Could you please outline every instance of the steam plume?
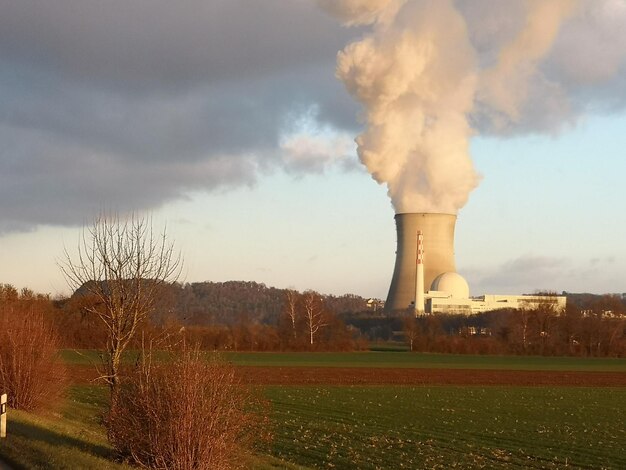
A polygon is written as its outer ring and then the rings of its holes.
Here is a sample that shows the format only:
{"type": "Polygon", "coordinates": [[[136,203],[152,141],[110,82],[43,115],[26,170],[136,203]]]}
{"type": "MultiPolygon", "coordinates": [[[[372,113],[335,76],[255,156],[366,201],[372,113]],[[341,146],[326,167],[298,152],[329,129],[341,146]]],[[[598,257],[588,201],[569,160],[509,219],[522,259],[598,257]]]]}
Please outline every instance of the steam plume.
{"type": "Polygon", "coordinates": [[[479,97],[496,128],[502,128],[519,121],[522,113],[521,107],[527,102],[529,93],[528,88],[538,70],[537,65],[552,47],[562,22],[573,12],[576,4],[574,0],[551,0],[547,1],[529,1],[525,3],[526,16],[524,25],[515,37],[501,48],[497,64],[481,72],[480,93],[479,97]]]}
{"type": "MultiPolygon", "coordinates": [[[[462,207],[479,180],[469,154],[470,137],[479,132],[506,134],[517,132],[552,132],[564,123],[573,121],[586,107],[579,101],[579,88],[588,95],[589,81],[577,83],[571,60],[564,66],[550,56],[563,30],[572,37],[572,28],[595,30],[590,24],[599,17],[592,12],[604,9],[626,11],[623,0],[487,0],[479,2],[465,0],[317,0],[320,5],[348,25],[370,25],[371,30],[338,54],[336,73],[348,90],[364,107],[362,118],[367,128],[357,139],[359,158],[377,182],[386,184],[396,212],[432,212],[455,213],[462,207]]],[[[611,67],[615,75],[623,66],[623,54],[605,54],[618,64],[611,67]]]]}
{"type": "MultiPolygon", "coordinates": [[[[357,138],[359,156],[376,181],[387,184],[390,196],[397,212],[409,212],[418,207],[420,211],[453,213],[466,202],[469,193],[476,185],[478,179],[469,156],[468,148],[471,131],[466,115],[471,111],[477,83],[474,52],[470,46],[464,20],[448,0],[429,2],[407,2],[398,9],[398,2],[379,1],[385,8],[378,10],[373,34],[346,47],[338,56],[337,74],[349,90],[365,107],[366,132],[357,138]]],[[[367,2],[371,9],[374,2],[367,2]]]]}

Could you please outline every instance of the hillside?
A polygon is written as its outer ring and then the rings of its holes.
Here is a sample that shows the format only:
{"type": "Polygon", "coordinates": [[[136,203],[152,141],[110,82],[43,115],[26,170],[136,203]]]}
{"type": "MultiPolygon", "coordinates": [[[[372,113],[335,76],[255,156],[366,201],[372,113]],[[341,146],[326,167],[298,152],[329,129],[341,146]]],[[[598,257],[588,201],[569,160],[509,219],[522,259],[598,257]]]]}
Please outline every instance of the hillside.
{"type": "MultiPolygon", "coordinates": [[[[261,283],[245,281],[207,282],[176,284],[172,286],[168,301],[165,307],[158,312],[157,319],[163,321],[170,317],[174,317],[182,323],[189,325],[199,325],[218,324],[231,325],[243,319],[255,323],[274,325],[278,323],[278,319],[283,308],[286,290],[267,286],[261,283]]],[[[355,295],[347,294],[342,296],[322,295],[326,303],[327,308],[335,313],[342,314],[362,311],[367,309],[367,300],[355,295]]]]}

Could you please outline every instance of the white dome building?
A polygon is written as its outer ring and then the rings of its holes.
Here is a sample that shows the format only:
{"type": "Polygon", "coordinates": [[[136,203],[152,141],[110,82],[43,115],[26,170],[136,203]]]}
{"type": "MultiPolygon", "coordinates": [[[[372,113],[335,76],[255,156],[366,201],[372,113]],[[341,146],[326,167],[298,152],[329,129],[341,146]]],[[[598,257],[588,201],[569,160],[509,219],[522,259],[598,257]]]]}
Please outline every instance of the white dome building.
{"type": "Polygon", "coordinates": [[[444,292],[450,295],[451,298],[460,299],[469,299],[469,287],[467,281],[462,276],[455,272],[447,272],[437,276],[432,283],[431,288],[432,291],[444,292]]]}

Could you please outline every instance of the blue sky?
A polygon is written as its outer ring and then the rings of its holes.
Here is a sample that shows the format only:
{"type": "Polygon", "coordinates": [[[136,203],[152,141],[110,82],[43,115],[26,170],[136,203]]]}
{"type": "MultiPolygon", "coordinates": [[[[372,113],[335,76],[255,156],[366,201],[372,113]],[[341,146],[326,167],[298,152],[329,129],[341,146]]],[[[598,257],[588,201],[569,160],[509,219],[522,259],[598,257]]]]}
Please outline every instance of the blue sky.
{"type": "MultiPolygon", "coordinates": [[[[252,3],[217,0],[177,8],[165,1],[136,1],[133,14],[121,1],[118,12],[102,13],[98,2],[53,1],[41,10],[33,2],[9,1],[0,22],[0,134],[5,144],[0,152],[0,281],[56,295],[68,292],[56,264],[66,246],[71,251],[77,242],[81,225],[90,221],[100,209],[151,213],[157,226],[165,225],[185,257],[185,281],[252,280],[274,286],[385,298],[393,269],[395,246],[394,212],[386,192],[359,163],[352,140],[362,129],[357,118],[360,109],[334,76],[335,54],[363,30],[347,30],[309,1],[252,3]]],[[[626,292],[625,218],[622,209],[626,196],[624,62],[621,58],[613,78],[595,87],[569,79],[563,89],[572,95],[572,112],[560,125],[542,129],[529,127],[510,133],[484,132],[471,139],[471,155],[482,180],[459,213],[456,234],[456,268],[469,281],[471,294],[532,292],[537,289],[579,292],[626,292]]],[[[623,7],[624,1],[606,1],[623,7]]]]}
{"type": "Polygon", "coordinates": [[[588,119],[573,128],[556,136],[538,136],[508,140],[476,139],[473,143],[473,153],[477,166],[483,175],[483,181],[460,214],[457,241],[457,260],[460,270],[482,291],[511,292],[547,289],[562,291],[619,292],[624,290],[623,272],[626,266],[626,250],[621,241],[626,229],[621,207],[626,199],[626,191],[622,182],[626,167],[624,154],[626,118],[615,115],[588,119]]]}

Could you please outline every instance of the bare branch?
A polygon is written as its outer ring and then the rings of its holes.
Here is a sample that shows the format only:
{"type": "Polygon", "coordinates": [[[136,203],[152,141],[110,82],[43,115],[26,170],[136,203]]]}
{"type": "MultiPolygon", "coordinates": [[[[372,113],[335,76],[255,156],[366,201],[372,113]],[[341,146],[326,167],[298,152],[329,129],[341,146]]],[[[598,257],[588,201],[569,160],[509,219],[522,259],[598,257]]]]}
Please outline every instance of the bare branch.
{"type": "Polygon", "coordinates": [[[154,309],[160,293],[166,284],[177,282],[182,272],[182,256],[169,241],[165,229],[161,234],[155,235],[150,217],[144,217],[133,214],[123,219],[117,214],[99,214],[91,225],[83,229],[80,234],[75,259],[64,249],[63,258],[58,264],[69,286],[80,293],[92,295],[97,302],[85,310],[100,319],[107,333],[107,352],[104,362],[105,370],[101,375],[110,384],[112,395],[116,392],[119,381],[119,370],[122,354],[142,324],[154,309]]]}

